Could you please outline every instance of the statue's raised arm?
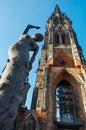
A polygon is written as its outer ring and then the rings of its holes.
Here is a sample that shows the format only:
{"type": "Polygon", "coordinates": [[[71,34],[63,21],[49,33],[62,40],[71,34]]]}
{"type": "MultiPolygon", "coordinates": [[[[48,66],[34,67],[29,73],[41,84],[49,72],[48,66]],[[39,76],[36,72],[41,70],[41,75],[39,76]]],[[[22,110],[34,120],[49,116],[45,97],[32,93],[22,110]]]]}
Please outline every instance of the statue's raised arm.
{"type": "Polygon", "coordinates": [[[25,87],[29,85],[26,85],[26,80],[32,67],[32,65],[38,52],[39,47],[36,42],[39,42],[43,40],[43,38],[42,34],[39,33],[35,34],[32,38],[31,36],[27,34],[29,30],[33,28],[37,29],[41,28],[38,26],[28,25],[25,29],[20,38],[17,42],[10,46],[9,51],[9,60],[8,60],[6,65],[3,71],[0,81],[0,130],[12,130],[14,126],[13,127],[15,119],[18,113],[18,110],[21,105],[24,105],[26,97],[26,94],[28,89],[29,88],[25,87]],[[34,52],[33,53],[31,58],[30,59],[29,52],[30,51],[34,52]],[[9,123],[10,121],[10,125],[9,123]]]}
{"type": "Polygon", "coordinates": [[[29,24],[28,26],[27,24],[27,26],[22,34],[27,34],[29,30],[35,28],[36,29],[40,29],[40,27],[38,26],[34,26],[29,24]]]}

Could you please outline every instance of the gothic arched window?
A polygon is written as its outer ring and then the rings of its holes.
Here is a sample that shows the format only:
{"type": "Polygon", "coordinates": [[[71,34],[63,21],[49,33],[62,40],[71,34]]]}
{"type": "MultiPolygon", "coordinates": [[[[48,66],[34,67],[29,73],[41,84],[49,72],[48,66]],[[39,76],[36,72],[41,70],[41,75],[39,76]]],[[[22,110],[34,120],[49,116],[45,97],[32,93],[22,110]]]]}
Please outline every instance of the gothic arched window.
{"type": "Polygon", "coordinates": [[[58,33],[55,33],[54,36],[54,43],[56,44],[60,43],[60,41],[58,33]]]}
{"type": "Polygon", "coordinates": [[[65,33],[62,33],[62,37],[61,35],[62,39],[62,44],[66,44],[66,37],[65,33]]]}
{"type": "Polygon", "coordinates": [[[63,32],[61,36],[62,44],[67,45],[71,44],[70,43],[70,40],[68,32],[63,32]]]}
{"type": "Polygon", "coordinates": [[[26,121],[24,125],[24,130],[36,130],[36,122],[34,116],[31,114],[26,121]]]}
{"type": "Polygon", "coordinates": [[[56,120],[58,121],[69,122],[73,122],[74,120],[74,110],[75,112],[74,107],[75,109],[74,104],[74,95],[72,87],[66,80],[63,80],[57,85],[56,90],[56,120]]]}
{"type": "Polygon", "coordinates": [[[54,24],[57,25],[58,23],[58,17],[55,17],[54,20],[54,24]]]}

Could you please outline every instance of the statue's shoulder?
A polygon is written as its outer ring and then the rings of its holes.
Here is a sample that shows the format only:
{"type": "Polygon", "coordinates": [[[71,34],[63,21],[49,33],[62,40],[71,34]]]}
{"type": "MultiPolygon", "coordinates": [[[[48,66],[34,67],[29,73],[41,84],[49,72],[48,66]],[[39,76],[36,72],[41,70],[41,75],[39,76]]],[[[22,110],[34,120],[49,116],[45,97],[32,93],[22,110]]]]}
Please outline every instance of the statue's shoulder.
{"type": "Polygon", "coordinates": [[[26,39],[30,39],[31,38],[30,35],[26,34],[23,34],[21,35],[19,40],[26,39]]]}

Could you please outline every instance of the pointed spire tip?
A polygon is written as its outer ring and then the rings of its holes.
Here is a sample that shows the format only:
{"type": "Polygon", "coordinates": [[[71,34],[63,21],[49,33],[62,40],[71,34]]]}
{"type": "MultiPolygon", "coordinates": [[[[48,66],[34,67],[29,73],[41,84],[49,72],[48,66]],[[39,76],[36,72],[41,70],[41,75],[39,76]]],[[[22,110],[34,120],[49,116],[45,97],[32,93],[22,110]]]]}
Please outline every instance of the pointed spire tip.
{"type": "Polygon", "coordinates": [[[61,13],[60,9],[57,3],[55,7],[55,12],[57,13],[61,13]]]}

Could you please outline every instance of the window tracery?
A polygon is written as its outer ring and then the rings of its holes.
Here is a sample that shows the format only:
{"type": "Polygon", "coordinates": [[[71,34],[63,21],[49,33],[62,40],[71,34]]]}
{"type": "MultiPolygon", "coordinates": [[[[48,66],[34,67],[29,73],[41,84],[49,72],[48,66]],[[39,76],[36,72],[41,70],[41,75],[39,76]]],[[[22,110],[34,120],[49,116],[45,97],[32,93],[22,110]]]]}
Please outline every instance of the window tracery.
{"type": "Polygon", "coordinates": [[[62,80],[58,85],[56,88],[56,117],[57,121],[69,122],[73,122],[74,120],[74,115],[75,117],[74,112],[75,114],[74,110],[75,111],[74,107],[75,109],[74,102],[75,99],[74,98],[74,93],[71,86],[66,80],[62,80]]]}
{"type": "Polygon", "coordinates": [[[70,40],[69,35],[65,28],[60,25],[59,25],[55,27],[54,30],[54,44],[57,45],[63,45],[61,44],[65,45],[69,45],[70,44],[70,40]]]}

